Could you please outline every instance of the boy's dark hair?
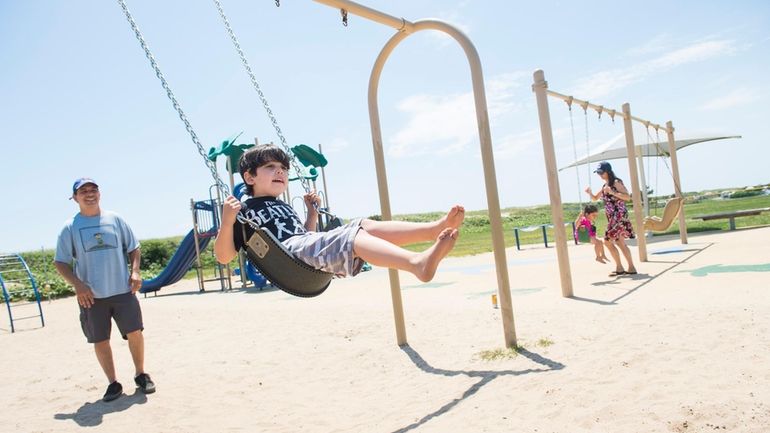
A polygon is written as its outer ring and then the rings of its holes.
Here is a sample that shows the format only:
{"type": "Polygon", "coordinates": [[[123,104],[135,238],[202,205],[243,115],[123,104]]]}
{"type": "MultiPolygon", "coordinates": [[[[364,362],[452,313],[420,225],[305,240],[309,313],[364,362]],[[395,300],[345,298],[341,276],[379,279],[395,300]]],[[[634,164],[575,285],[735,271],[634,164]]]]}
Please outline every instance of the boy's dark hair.
{"type": "Polygon", "coordinates": [[[588,204],[584,206],[583,213],[585,215],[589,215],[589,214],[598,212],[598,208],[596,205],[592,204],[588,204]]]}
{"type": "MultiPolygon", "coordinates": [[[[245,183],[245,172],[255,176],[258,168],[270,162],[277,162],[281,163],[284,169],[288,170],[290,163],[288,155],[279,147],[271,144],[262,144],[251,148],[241,155],[238,165],[239,172],[245,183]]],[[[247,194],[251,196],[253,192],[251,186],[247,186],[247,194]]]]}

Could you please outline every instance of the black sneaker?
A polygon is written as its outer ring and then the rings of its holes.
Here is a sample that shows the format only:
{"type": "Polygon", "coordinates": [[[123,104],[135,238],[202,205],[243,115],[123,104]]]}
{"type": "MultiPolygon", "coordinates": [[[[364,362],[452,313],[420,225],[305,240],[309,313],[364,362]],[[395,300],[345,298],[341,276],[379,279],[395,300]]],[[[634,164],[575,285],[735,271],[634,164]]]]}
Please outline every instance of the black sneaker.
{"type": "Polygon", "coordinates": [[[141,390],[144,394],[150,394],[155,392],[155,385],[149,375],[145,373],[141,373],[143,374],[138,375],[134,380],[136,384],[141,390]]]}
{"type": "Polygon", "coordinates": [[[123,392],[123,387],[118,381],[114,381],[108,386],[106,391],[103,397],[103,402],[108,402],[116,399],[121,396],[123,392]]]}

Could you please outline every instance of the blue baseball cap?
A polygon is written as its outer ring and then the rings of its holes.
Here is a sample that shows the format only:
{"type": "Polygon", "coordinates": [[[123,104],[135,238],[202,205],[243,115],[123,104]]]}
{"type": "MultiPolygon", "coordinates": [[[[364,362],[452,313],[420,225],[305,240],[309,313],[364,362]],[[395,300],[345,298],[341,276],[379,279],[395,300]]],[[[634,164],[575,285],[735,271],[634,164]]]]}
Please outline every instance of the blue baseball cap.
{"type": "Polygon", "coordinates": [[[76,195],[75,194],[79,188],[87,184],[92,184],[98,187],[98,185],[92,178],[84,177],[76,180],[73,185],[72,190],[73,195],[76,195]]]}
{"type": "Polygon", "coordinates": [[[598,165],[594,172],[599,174],[612,171],[612,168],[610,163],[606,161],[601,161],[598,165]]]}

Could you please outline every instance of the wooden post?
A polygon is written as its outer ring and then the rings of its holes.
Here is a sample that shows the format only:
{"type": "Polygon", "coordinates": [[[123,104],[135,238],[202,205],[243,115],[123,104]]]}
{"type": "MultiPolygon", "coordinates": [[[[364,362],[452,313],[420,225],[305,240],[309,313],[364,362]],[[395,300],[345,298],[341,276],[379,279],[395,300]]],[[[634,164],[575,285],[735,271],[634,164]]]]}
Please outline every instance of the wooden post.
{"type": "Polygon", "coordinates": [[[682,198],[682,205],[678,217],[679,230],[681,243],[688,244],[683,192],[681,189],[681,183],[679,173],[678,160],[674,136],[674,128],[672,122],[668,121],[666,124],[666,129],[669,147],[672,174],[676,195],[682,198]]]}
{"type": "Polygon", "coordinates": [[[555,241],[560,274],[562,297],[573,297],[573,289],[566,237],[564,226],[562,203],[560,193],[560,188],[553,139],[547,92],[547,84],[542,70],[536,70],[533,75],[534,79],[533,90],[536,96],[546,172],[549,190],[552,218],[552,222],[555,228],[555,241]]]}
{"type": "Polygon", "coordinates": [[[632,121],[629,103],[623,103],[622,108],[624,123],[624,129],[628,156],[629,174],[631,178],[632,194],[632,202],[633,202],[636,237],[638,242],[639,260],[646,263],[648,260],[647,256],[646,239],[644,235],[643,218],[643,207],[641,201],[641,193],[639,183],[637,166],[635,158],[636,153],[636,149],[634,141],[632,121]]]}

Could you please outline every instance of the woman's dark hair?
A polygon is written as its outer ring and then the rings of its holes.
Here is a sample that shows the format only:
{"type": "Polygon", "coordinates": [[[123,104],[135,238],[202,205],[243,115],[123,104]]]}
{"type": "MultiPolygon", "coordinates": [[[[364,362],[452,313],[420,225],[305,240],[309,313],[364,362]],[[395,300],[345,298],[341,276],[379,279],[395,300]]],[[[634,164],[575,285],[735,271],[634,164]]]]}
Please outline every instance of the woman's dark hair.
{"type": "Polygon", "coordinates": [[[622,180],[616,177],[613,170],[609,170],[605,172],[608,174],[607,186],[614,187],[615,181],[620,181],[622,184],[622,180]]]}
{"type": "Polygon", "coordinates": [[[589,215],[589,214],[598,212],[598,208],[596,205],[592,204],[586,204],[584,207],[583,211],[583,215],[589,215]]]}
{"type": "MultiPolygon", "coordinates": [[[[258,168],[270,162],[279,162],[285,170],[288,170],[290,163],[288,155],[279,147],[271,144],[258,145],[248,150],[241,155],[238,164],[239,172],[245,183],[245,174],[248,173],[255,176],[258,168]]],[[[247,194],[252,195],[252,190],[249,186],[247,189],[247,194]]]]}

